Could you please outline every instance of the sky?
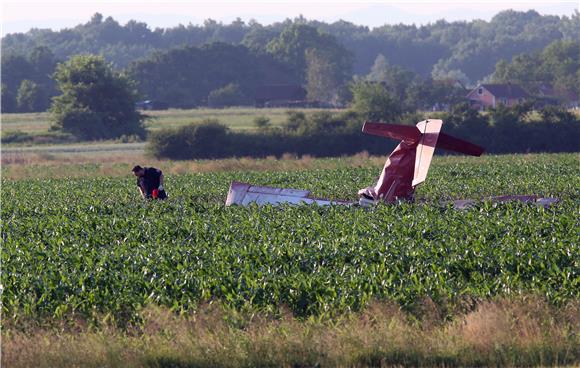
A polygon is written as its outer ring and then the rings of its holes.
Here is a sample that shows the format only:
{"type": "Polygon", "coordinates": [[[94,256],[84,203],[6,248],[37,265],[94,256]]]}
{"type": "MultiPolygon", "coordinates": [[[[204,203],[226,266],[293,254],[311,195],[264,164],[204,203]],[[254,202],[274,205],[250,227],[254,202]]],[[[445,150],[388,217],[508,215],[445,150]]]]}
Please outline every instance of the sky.
{"type": "Polygon", "coordinates": [[[170,0],[166,1],[152,0],[58,0],[54,1],[2,0],[0,16],[3,35],[16,32],[25,32],[32,28],[51,28],[55,30],[74,27],[80,23],[86,23],[94,13],[99,12],[105,17],[111,16],[122,24],[132,19],[147,23],[151,29],[158,27],[173,27],[179,24],[201,24],[208,18],[225,23],[230,23],[238,17],[247,22],[253,19],[262,24],[269,24],[300,16],[330,23],[341,19],[360,25],[365,25],[372,28],[386,24],[425,24],[442,19],[450,21],[481,19],[489,21],[499,11],[510,9],[522,11],[533,9],[544,15],[570,16],[580,9],[580,0],[477,0],[473,1],[457,0],[436,1],[422,0],[377,0],[373,1],[353,0],[295,0],[291,1],[269,0],[246,1],[238,0],[200,1],[170,0]]]}

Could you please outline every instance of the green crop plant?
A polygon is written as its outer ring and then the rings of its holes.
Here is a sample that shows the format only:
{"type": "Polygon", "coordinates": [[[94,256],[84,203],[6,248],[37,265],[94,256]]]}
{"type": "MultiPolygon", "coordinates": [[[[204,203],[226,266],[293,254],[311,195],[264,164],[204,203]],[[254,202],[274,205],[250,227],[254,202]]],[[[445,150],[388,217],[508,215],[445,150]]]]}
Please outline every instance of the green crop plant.
{"type": "Polygon", "coordinates": [[[272,312],[284,305],[300,317],[333,315],[362,308],[372,300],[393,300],[407,309],[426,296],[439,303],[452,303],[464,297],[482,298],[528,292],[542,295],[555,304],[578,298],[580,261],[578,155],[549,155],[502,156],[473,159],[436,156],[429,179],[418,189],[416,204],[382,205],[372,208],[334,206],[224,207],[224,203],[230,181],[235,180],[265,185],[311,189],[316,196],[356,200],[356,190],[375,181],[378,168],[357,168],[284,172],[245,172],[168,175],[165,182],[171,198],[163,202],[141,201],[132,176],[124,178],[2,180],[2,256],[3,315],[13,318],[58,318],[74,312],[85,316],[109,314],[122,321],[133,320],[144,305],[155,303],[176,311],[193,309],[202,302],[217,300],[238,310],[248,307],[272,312]],[[475,198],[503,194],[535,194],[560,197],[562,202],[548,208],[519,203],[494,204],[483,201],[471,209],[459,211],[440,203],[446,199],[475,198]]]}

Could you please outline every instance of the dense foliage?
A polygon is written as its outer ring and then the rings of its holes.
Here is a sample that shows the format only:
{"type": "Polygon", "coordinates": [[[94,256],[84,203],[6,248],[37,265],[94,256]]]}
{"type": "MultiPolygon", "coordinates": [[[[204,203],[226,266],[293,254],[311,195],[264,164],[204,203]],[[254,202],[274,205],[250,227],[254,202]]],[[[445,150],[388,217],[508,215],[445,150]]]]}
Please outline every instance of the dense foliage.
{"type": "Polygon", "coordinates": [[[351,88],[353,96],[352,107],[363,119],[375,121],[392,121],[400,117],[402,111],[402,107],[394,94],[382,83],[374,82],[369,83],[364,81],[358,81],[353,84],[351,88]]]}
{"type": "Polygon", "coordinates": [[[282,64],[276,61],[269,55],[259,55],[252,53],[243,46],[235,46],[222,43],[214,43],[200,47],[191,47],[177,48],[165,53],[156,53],[148,59],[137,62],[129,67],[129,73],[138,84],[141,92],[150,99],[166,102],[173,107],[185,108],[208,104],[208,96],[213,92],[229,85],[238,85],[237,95],[246,104],[253,99],[256,88],[264,84],[283,84],[290,83],[293,79],[292,73],[282,64]]]}
{"type": "Polygon", "coordinates": [[[120,67],[127,66],[131,61],[151,55],[154,50],[167,49],[184,45],[197,46],[214,42],[223,42],[233,44],[243,44],[254,50],[265,50],[269,43],[290,26],[305,24],[319,29],[335,37],[344,47],[355,54],[355,74],[366,74],[378,54],[384,54],[392,64],[407,66],[422,75],[430,74],[434,65],[439,61],[438,72],[460,70],[474,82],[492,72],[494,64],[501,58],[508,59],[520,53],[540,49],[556,39],[577,39],[580,32],[580,18],[577,13],[570,17],[544,16],[532,10],[525,12],[509,10],[499,13],[489,21],[453,22],[440,21],[422,26],[410,25],[386,25],[372,29],[344,21],[338,21],[330,24],[318,21],[310,21],[301,17],[265,26],[253,21],[246,23],[239,19],[225,25],[209,19],[202,25],[181,25],[171,28],[151,30],[144,22],[130,21],[123,26],[110,17],[105,18],[97,12],[88,23],[59,31],[33,29],[26,33],[9,34],[3,38],[2,53],[25,54],[36,46],[44,45],[51,49],[61,60],[80,53],[100,53],[120,67]]]}
{"type": "Polygon", "coordinates": [[[292,24],[284,29],[279,36],[268,43],[266,50],[276,58],[291,66],[299,77],[299,81],[304,81],[306,77],[305,73],[307,69],[308,65],[312,63],[308,58],[309,51],[315,50],[318,57],[322,57],[327,61],[336,65],[336,72],[338,81],[344,81],[349,79],[352,74],[352,55],[339,43],[335,37],[327,33],[319,31],[317,28],[303,24],[292,24]]]}
{"type": "Polygon", "coordinates": [[[51,77],[55,70],[57,63],[57,59],[49,48],[45,46],[39,46],[28,50],[25,54],[2,53],[1,63],[2,75],[2,85],[1,108],[2,112],[26,112],[45,111],[50,102],[50,97],[56,95],[57,91],[55,82],[51,77]]]}
{"type": "MultiPolygon", "coordinates": [[[[207,99],[208,93],[231,83],[238,84],[245,93],[252,93],[256,84],[283,83],[307,83],[311,97],[318,100],[342,100],[338,86],[353,75],[367,75],[380,54],[392,66],[401,66],[423,78],[460,80],[463,84],[471,85],[491,75],[499,60],[511,60],[515,55],[525,54],[535,60],[535,54],[555,41],[580,42],[580,15],[576,13],[569,17],[543,16],[534,11],[522,12],[507,10],[499,13],[489,21],[453,22],[440,21],[422,26],[408,25],[387,25],[372,29],[343,21],[327,23],[299,18],[265,26],[253,21],[246,23],[239,19],[227,25],[209,19],[202,24],[151,30],[145,23],[130,21],[123,26],[110,17],[105,18],[97,12],[88,23],[59,31],[33,29],[25,33],[9,34],[2,38],[2,94],[3,112],[17,112],[15,100],[19,85],[26,79],[33,81],[49,96],[55,95],[54,84],[46,80],[54,69],[57,60],[64,61],[76,54],[100,54],[119,68],[126,68],[134,62],[139,62],[134,76],[148,99],[162,99],[176,107],[194,106],[207,99]],[[212,43],[227,43],[232,49],[216,46],[217,54],[203,48],[212,43]],[[213,65],[207,76],[199,71],[213,65]],[[245,80],[241,75],[250,75],[258,78],[245,80]],[[285,78],[281,78],[280,68],[284,69],[285,78]],[[237,75],[228,75],[235,70],[237,75]]],[[[563,79],[559,70],[568,70],[569,63],[554,69],[555,85],[574,86],[579,84],[563,79]]],[[[506,70],[505,63],[495,72],[498,79],[512,78],[514,74],[506,70]]],[[[537,75],[535,68],[529,76],[537,75]]]]}
{"type": "MultiPolygon", "coordinates": [[[[374,154],[385,154],[399,142],[361,133],[362,122],[366,120],[414,123],[424,118],[418,114],[394,115],[392,111],[398,111],[388,92],[379,84],[360,83],[361,94],[355,88],[355,110],[338,114],[319,112],[307,116],[301,112],[289,111],[283,129],[269,128],[252,133],[228,131],[215,120],[213,129],[204,124],[196,124],[176,129],[169,128],[151,132],[147,148],[153,156],[160,158],[183,159],[237,157],[250,156],[254,157],[281,156],[285,153],[329,157],[353,154],[364,151],[374,154]],[[201,128],[221,133],[203,135],[200,139],[195,133],[201,128]]],[[[428,118],[441,118],[444,122],[443,132],[463,138],[483,146],[489,153],[545,152],[578,152],[580,139],[580,124],[576,116],[563,109],[550,106],[534,112],[531,103],[508,108],[501,105],[485,114],[481,114],[466,104],[455,105],[450,113],[432,113],[428,118]],[[530,120],[530,114],[537,114],[542,120],[530,120]]]]}
{"type": "Polygon", "coordinates": [[[568,41],[557,41],[549,45],[540,52],[529,54],[521,54],[514,57],[509,64],[505,59],[499,62],[493,75],[493,79],[498,82],[516,82],[533,94],[550,93],[556,93],[566,97],[571,94],[576,96],[580,95],[580,42],[570,40],[568,41]],[[547,86],[556,91],[546,91],[547,86]]]}
{"type": "Polygon", "coordinates": [[[223,153],[228,150],[228,146],[227,127],[221,124],[215,119],[209,119],[199,124],[189,125],[178,128],[176,130],[164,129],[152,132],[149,138],[149,145],[155,148],[153,152],[159,156],[172,157],[175,159],[187,159],[193,156],[200,158],[215,158],[227,156],[223,153]]]}
{"type": "Polygon", "coordinates": [[[129,80],[123,75],[116,72],[108,65],[102,57],[87,55],[80,55],[72,58],[67,62],[58,66],[54,77],[62,94],[54,98],[51,108],[51,116],[54,123],[53,128],[59,130],[70,133],[82,139],[96,139],[115,138],[124,135],[131,135],[144,136],[143,121],[145,117],[135,110],[136,94],[129,80]]]}
{"type": "Polygon", "coordinates": [[[557,303],[580,296],[578,260],[580,256],[577,215],[580,181],[577,174],[578,158],[574,155],[528,155],[468,159],[436,158],[429,178],[416,194],[421,204],[381,205],[375,208],[297,206],[269,207],[223,207],[230,181],[235,180],[267,185],[313,189],[313,195],[355,200],[357,189],[375,181],[379,167],[290,172],[166,175],[166,187],[171,198],[163,202],[141,201],[132,178],[108,178],[2,181],[2,256],[3,314],[16,317],[57,317],[74,311],[86,315],[108,312],[120,319],[132,318],[143,305],[153,302],[176,310],[187,309],[214,298],[236,308],[247,306],[270,309],[285,305],[300,316],[319,315],[359,309],[373,299],[391,299],[408,308],[427,295],[437,302],[452,302],[468,296],[478,298],[524,292],[538,293],[557,303]],[[470,210],[458,211],[438,204],[439,199],[472,198],[500,194],[533,194],[558,196],[562,202],[550,208],[518,203],[499,204],[481,203],[470,210]]]}

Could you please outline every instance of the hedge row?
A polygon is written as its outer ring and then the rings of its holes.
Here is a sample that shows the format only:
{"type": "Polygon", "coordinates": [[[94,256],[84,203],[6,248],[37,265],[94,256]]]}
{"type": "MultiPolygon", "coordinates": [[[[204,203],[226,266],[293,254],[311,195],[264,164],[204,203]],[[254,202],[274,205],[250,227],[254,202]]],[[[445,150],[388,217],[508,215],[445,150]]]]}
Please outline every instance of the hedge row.
{"type": "MultiPolygon", "coordinates": [[[[162,131],[153,133],[149,141],[148,148],[150,153],[157,158],[182,159],[202,159],[250,156],[255,157],[280,156],[285,153],[306,154],[319,157],[349,155],[364,151],[374,154],[385,154],[394,148],[397,143],[391,140],[366,135],[360,132],[346,133],[342,132],[322,133],[303,135],[288,134],[280,131],[252,134],[246,133],[228,132],[224,126],[198,125],[200,126],[189,126],[173,131],[162,131]]],[[[556,125],[543,123],[535,123],[506,129],[502,127],[491,127],[468,129],[445,129],[447,133],[461,137],[485,147],[487,153],[557,152],[574,152],[580,150],[580,124],[568,123],[556,125]]]]}

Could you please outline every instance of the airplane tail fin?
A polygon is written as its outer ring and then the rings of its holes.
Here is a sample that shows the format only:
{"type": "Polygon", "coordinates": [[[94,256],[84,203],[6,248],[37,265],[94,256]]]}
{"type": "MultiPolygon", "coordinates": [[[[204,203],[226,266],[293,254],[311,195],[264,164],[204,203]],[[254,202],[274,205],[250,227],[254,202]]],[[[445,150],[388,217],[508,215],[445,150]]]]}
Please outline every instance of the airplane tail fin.
{"type": "Polygon", "coordinates": [[[433,156],[435,148],[438,147],[438,139],[440,135],[440,131],[442,126],[442,120],[426,120],[418,123],[417,127],[421,134],[421,138],[416,148],[415,165],[414,175],[413,177],[412,186],[415,186],[425,181],[433,156]]]}
{"type": "Polygon", "coordinates": [[[385,137],[410,143],[417,143],[414,174],[412,184],[414,186],[424,181],[427,175],[434,152],[435,148],[437,147],[462,153],[475,156],[479,156],[484,152],[484,148],[464,140],[440,132],[442,125],[442,120],[432,119],[419,122],[416,126],[391,124],[376,122],[366,121],[363,126],[362,131],[368,134],[385,137]]]}
{"type": "Polygon", "coordinates": [[[415,186],[424,181],[427,175],[434,152],[435,148],[441,148],[458,152],[474,156],[479,156],[485,151],[482,147],[461,139],[440,132],[443,122],[442,120],[429,119],[418,123],[417,126],[422,135],[417,147],[414,174],[412,185],[415,186]]]}

